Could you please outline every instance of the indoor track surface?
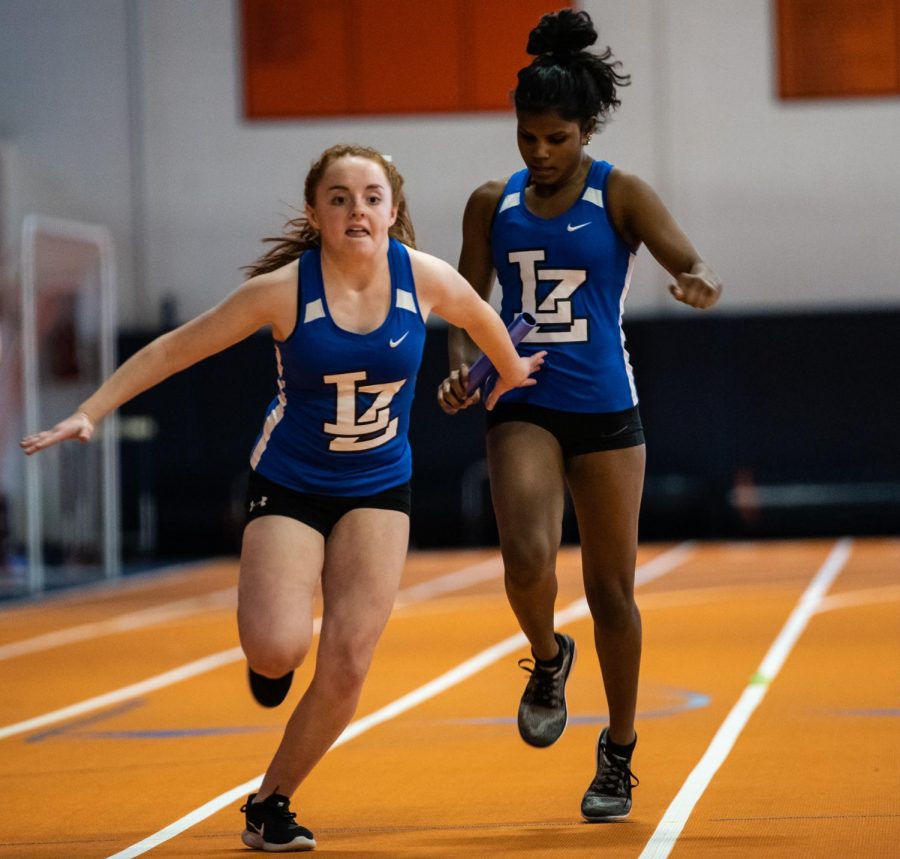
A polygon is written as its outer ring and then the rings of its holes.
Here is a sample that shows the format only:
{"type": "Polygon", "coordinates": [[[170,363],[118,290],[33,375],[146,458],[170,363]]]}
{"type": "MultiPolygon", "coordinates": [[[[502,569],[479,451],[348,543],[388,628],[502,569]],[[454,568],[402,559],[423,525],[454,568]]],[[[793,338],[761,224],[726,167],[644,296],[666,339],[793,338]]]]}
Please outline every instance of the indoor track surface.
{"type": "MultiPolygon", "coordinates": [[[[569,726],[558,743],[542,751],[525,746],[516,733],[515,714],[527,676],[516,663],[530,654],[504,595],[501,564],[497,550],[412,552],[396,607],[380,644],[354,721],[292,799],[299,821],[316,833],[318,854],[343,857],[702,857],[897,857],[900,849],[900,539],[849,539],[812,541],[660,544],[642,545],[636,582],[645,635],[633,770],[640,779],[630,817],[617,823],[587,824],[579,817],[580,798],[593,777],[596,736],[606,723],[605,703],[581,581],[577,547],[560,551],[557,628],[574,635],[580,654],[568,684],[569,726]]],[[[287,718],[310,678],[313,658],[298,671],[289,698],[276,710],[261,709],[249,695],[235,621],[237,562],[230,559],[182,567],[0,608],[0,778],[0,857],[200,857],[254,855],[242,846],[240,806],[265,768],[287,718]]]]}

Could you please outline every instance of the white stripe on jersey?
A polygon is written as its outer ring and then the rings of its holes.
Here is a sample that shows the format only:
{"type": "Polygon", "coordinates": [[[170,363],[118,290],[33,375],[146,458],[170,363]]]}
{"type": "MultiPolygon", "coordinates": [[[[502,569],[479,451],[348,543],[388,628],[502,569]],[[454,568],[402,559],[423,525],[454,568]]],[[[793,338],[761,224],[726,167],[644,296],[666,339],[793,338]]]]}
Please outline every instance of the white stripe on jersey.
{"type": "Polygon", "coordinates": [[[637,405],[638,401],[638,396],[630,360],[630,356],[625,346],[625,335],[622,326],[626,298],[628,293],[633,272],[637,256],[633,253],[629,255],[629,261],[619,305],[619,325],[621,342],[625,368],[629,384],[632,400],[632,406],[637,405]]]}
{"type": "Polygon", "coordinates": [[[602,190],[598,188],[588,187],[582,196],[582,199],[595,205],[601,208],[604,208],[603,195],[602,190]]]}
{"type": "Polygon", "coordinates": [[[322,300],[318,298],[307,303],[305,307],[304,318],[304,324],[314,321],[320,318],[324,318],[326,316],[322,300]]]}
{"type": "Polygon", "coordinates": [[[403,289],[397,288],[396,291],[396,307],[418,314],[418,310],[412,293],[403,289]]]}
{"type": "Polygon", "coordinates": [[[267,446],[273,431],[283,417],[287,402],[282,362],[280,350],[276,344],[275,348],[278,376],[277,382],[278,390],[278,403],[266,417],[262,433],[252,453],[250,461],[251,468],[255,470],[267,446]]]}
{"type": "Polygon", "coordinates": [[[506,196],[503,200],[498,211],[498,215],[509,208],[519,205],[520,199],[520,192],[516,192],[506,196]]]}

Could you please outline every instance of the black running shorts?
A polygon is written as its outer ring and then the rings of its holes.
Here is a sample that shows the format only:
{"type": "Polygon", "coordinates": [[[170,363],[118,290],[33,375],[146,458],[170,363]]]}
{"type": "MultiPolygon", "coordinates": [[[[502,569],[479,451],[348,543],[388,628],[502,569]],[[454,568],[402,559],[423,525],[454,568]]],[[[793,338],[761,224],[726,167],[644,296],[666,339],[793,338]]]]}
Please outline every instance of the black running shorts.
{"type": "Polygon", "coordinates": [[[264,515],[279,515],[295,519],[318,531],[327,539],[339,519],[352,510],[360,508],[369,508],[395,510],[409,516],[411,503],[411,488],[408,482],[370,496],[337,496],[301,493],[273,482],[251,470],[246,495],[247,523],[264,515]]]}
{"type": "Polygon", "coordinates": [[[488,431],[499,424],[510,422],[524,422],[537,425],[551,433],[557,439],[565,460],[577,455],[642,445],[645,441],[642,423],[637,406],[623,411],[606,413],[582,413],[554,410],[523,403],[512,403],[504,404],[501,400],[492,411],[486,412],[488,431]]]}

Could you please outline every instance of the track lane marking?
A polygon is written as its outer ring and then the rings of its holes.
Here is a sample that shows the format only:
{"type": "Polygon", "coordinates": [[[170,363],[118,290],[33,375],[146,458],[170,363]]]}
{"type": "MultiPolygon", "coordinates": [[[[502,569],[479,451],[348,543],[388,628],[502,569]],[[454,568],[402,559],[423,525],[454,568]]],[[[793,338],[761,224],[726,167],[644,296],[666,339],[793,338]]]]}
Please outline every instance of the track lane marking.
{"type": "Polygon", "coordinates": [[[199,612],[229,607],[235,604],[237,589],[234,586],[199,596],[185,598],[118,615],[110,618],[69,627],[0,645],[0,661],[31,654],[54,648],[123,632],[128,632],[178,619],[199,612]]]}
{"type": "Polygon", "coordinates": [[[668,857],[694,808],[733,747],[743,729],[765,695],[771,683],[776,677],[803,631],[821,603],[826,592],[848,561],[852,550],[852,539],[844,538],[838,541],[801,596],[778,635],[738,700],[714,736],[705,753],[689,775],[664,814],[659,824],[638,859],[664,859],[668,857]]]}
{"type": "MultiPolygon", "coordinates": [[[[517,633],[479,653],[452,669],[368,715],[354,721],[348,726],[331,747],[335,749],[374,727],[394,718],[462,682],[527,644],[525,634],[517,633]]],[[[257,789],[263,778],[262,773],[216,797],[148,837],[113,855],[107,859],[133,859],[168,841],[257,789]]],[[[693,552],[694,542],[686,542],[678,545],[645,563],[636,570],[635,584],[644,584],[666,574],[682,564],[693,552]]],[[[555,624],[560,627],[590,615],[586,599],[580,598],[554,614],[555,624]]]]}
{"type": "MultiPolygon", "coordinates": [[[[244,659],[241,647],[234,647],[196,660],[125,687],[87,699],[65,707],[8,725],[0,727],[0,740],[45,727],[152,692],[244,659]]],[[[502,561],[496,556],[402,590],[397,595],[398,606],[424,600],[502,575],[502,561]]],[[[124,623],[124,627],[139,628],[143,612],[135,612],[98,623],[124,623]]],[[[56,633],[72,635],[73,642],[83,640],[90,623],[81,632],[77,626],[56,633]]],[[[153,623],[153,613],[176,605],[171,603],[145,610],[149,614],[142,620],[153,623]]],[[[318,635],[322,618],[314,618],[313,632],[318,635]]],[[[219,599],[226,591],[219,591],[219,599]]],[[[18,642],[21,646],[30,640],[18,642]]]]}

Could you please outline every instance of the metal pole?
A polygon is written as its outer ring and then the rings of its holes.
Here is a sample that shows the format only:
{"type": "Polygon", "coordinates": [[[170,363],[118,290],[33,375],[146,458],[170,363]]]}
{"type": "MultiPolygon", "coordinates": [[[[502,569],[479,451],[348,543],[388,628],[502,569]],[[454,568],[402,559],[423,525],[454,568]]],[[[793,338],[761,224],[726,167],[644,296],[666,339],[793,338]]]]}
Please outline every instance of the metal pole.
{"type": "MultiPolygon", "coordinates": [[[[30,215],[24,219],[22,232],[21,247],[22,280],[21,284],[23,369],[25,424],[26,435],[40,430],[36,313],[35,298],[35,246],[36,216],[30,215]]],[[[30,456],[25,461],[27,569],[29,593],[33,594],[43,590],[44,583],[41,467],[39,457],[30,456]]]]}

